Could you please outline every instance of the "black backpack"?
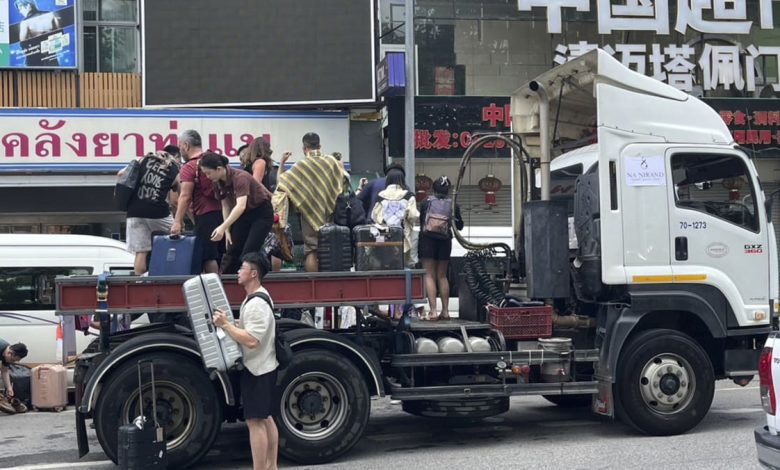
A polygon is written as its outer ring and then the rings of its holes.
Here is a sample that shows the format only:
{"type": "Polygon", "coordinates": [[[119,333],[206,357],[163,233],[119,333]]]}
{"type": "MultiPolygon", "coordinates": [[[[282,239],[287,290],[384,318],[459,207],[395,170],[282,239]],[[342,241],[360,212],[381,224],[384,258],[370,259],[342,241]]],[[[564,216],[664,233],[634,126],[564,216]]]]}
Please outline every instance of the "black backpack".
{"type": "Polygon", "coordinates": [[[341,193],[336,200],[334,215],[334,225],[349,227],[351,229],[359,225],[364,225],[366,222],[366,213],[362,202],[353,191],[348,179],[345,179],[344,183],[349,192],[341,193]]]}
{"type": "MultiPolygon", "coordinates": [[[[277,369],[281,370],[286,368],[292,360],[293,356],[293,352],[283,333],[275,332],[275,340],[274,342],[277,361],[279,365],[277,369]]],[[[266,294],[262,292],[254,292],[247,297],[246,302],[254,298],[259,298],[265,301],[273,311],[274,306],[271,298],[266,294]]]]}
{"type": "Polygon", "coordinates": [[[129,163],[118,178],[115,186],[114,197],[117,209],[121,211],[126,212],[136,190],[143,170],[143,163],[146,157],[140,159],[136,158],[129,163]]]}

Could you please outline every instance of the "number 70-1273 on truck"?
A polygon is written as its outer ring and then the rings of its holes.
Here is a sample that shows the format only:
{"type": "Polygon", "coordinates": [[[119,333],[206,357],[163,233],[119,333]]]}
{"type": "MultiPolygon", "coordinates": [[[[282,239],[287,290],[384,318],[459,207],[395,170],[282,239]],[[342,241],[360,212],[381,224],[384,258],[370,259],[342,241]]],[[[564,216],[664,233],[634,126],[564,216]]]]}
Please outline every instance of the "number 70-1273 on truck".
{"type": "MultiPolygon", "coordinates": [[[[500,138],[513,148],[512,172],[514,252],[500,246],[478,246],[458,237],[462,246],[476,250],[463,269],[475,300],[473,309],[461,306],[459,320],[420,323],[406,315],[397,323],[359,314],[356,327],[322,330],[284,319],[277,324],[294,350],[293,362],[278,377],[279,400],[274,407],[282,455],[299,463],[323,463],[340,457],[360,440],[370,413],[371,396],[392,396],[408,413],[441,418],[479,418],[507,411],[512,395],[542,395],[560,406],[591,405],[596,413],[615,417],[650,435],[680,434],[694,428],[709,410],[716,380],[728,378],[745,385],[754,374],[778,296],[777,253],[773,229],[754,165],[736,145],[719,115],[700,100],[628,69],[602,51],[594,51],[547,72],[517,90],[512,97],[513,134],[479,137],[477,143],[500,138]],[[570,200],[550,199],[552,147],[577,140],[598,143],[552,160],[556,170],[586,154],[592,160],[576,178],[570,200]],[[531,169],[539,167],[539,189],[531,169]],[[569,226],[577,239],[570,245],[569,226]]],[[[76,415],[80,452],[86,453],[86,420],[92,419],[103,451],[116,460],[116,427],[133,419],[140,399],[150,406],[151,395],[138,396],[135,363],[151,356],[157,361],[157,420],[165,426],[171,466],[192,465],[208,451],[224,420],[238,416],[240,399],[227,374],[205,372],[189,329],[171,324],[152,324],[107,337],[78,360],[75,377],[79,401],[76,415]]],[[[404,303],[424,297],[421,271],[270,274],[265,283],[278,307],[404,303]]],[[[129,278],[108,280],[108,313],[183,312],[182,278],[129,278]]],[[[64,318],[96,308],[94,276],[57,279],[57,309],[64,318]]],[[[239,305],[244,294],[227,276],[224,280],[232,305],[239,305]]],[[[467,150],[461,169],[462,175],[470,157],[467,150]]]]}

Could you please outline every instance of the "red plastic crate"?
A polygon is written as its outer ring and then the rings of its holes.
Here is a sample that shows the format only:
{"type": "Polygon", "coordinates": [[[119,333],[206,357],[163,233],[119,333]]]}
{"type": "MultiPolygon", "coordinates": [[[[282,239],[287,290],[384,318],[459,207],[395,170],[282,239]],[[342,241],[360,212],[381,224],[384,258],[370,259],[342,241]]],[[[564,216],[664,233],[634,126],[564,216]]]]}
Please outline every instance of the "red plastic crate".
{"type": "Polygon", "coordinates": [[[542,337],[550,337],[552,334],[552,306],[503,307],[499,307],[492,305],[488,305],[489,317],[489,321],[492,327],[502,332],[506,339],[534,339],[542,337]]]}

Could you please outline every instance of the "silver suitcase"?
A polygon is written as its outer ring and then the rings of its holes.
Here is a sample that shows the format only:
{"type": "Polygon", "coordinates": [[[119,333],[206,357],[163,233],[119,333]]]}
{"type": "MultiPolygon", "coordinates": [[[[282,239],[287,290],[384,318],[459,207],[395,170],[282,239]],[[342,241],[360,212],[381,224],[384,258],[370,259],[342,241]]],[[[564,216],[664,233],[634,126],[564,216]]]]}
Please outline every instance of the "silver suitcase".
{"type": "Polygon", "coordinates": [[[221,329],[213,324],[213,310],[218,309],[224,311],[230,322],[235,321],[219,275],[210,273],[201,275],[188,280],[182,285],[194,336],[200,348],[203,361],[207,370],[217,369],[222,372],[241,365],[242,352],[240,346],[221,329]]]}

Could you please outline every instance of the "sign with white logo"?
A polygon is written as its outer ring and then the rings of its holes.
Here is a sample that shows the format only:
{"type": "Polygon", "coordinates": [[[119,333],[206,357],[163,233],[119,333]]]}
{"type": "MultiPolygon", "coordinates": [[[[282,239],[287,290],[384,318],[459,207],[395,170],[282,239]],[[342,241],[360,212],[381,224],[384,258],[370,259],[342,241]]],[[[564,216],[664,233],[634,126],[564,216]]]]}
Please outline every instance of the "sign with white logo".
{"type": "Polygon", "coordinates": [[[626,181],[629,186],[666,186],[666,176],[663,156],[627,156],[624,161],[626,181]]]}

